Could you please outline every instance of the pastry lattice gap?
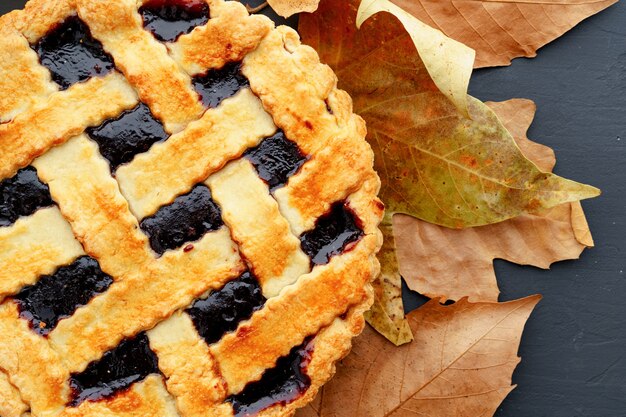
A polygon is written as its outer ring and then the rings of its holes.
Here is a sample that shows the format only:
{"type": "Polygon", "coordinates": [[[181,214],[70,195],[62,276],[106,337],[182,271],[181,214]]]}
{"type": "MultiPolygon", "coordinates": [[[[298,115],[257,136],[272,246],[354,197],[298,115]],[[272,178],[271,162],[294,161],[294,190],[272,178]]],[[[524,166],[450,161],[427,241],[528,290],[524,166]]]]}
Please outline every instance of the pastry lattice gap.
{"type": "MultiPolygon", "coordinates": [[[[63,320],[113,285],[113,279],[101,270],[97,260],[85,255],[64,266],[59,266],[53,274],[40,276],[36,283],[23,288],[13,299],[19,307],[21,317],[29,321],[33,331],[45,337],[63,320]]],[[[209,186],[201,183],[139,222],[153,249],[158,255],[183,247],[185,252],[193,250],[193,242],[200,240],[205,234],[223,228],[220,207],[212,198],[209,186]]],[[[67,19],[33,46],[42,64],[49,69],[53,79],[63,91],[74,85],[116,70],[113,59],[91,35],[88,27],[76,16],[67,19]]],[[[143,332],[123,341],[81,372],[72,374],[69,382],[73,392],[70,406],[77,406],[84,401],[95,401],[112,396],[151,374],[159,373],[158,358],[150,348],[148,336],[143,332]]],[[[262,307],[266,301],[258,282],[251,272],[247,271],[221,288],[198,299],[186,310],[200,336],[209,344],[215,343],[262,307]]],[[[156,143],[167,141],[169,135],[147,105],[140,102],[136,107],[87,130],[87,136],[98,144],[101,155],[108,160],[113,176],[118,167],[132,161],[135,156],[146,152],[156,143]]],[[[313,337],[309,337],[286,356],[279,358],[275,367],[266,371],[260,381],[249,383],[241,393],[229,397],[236,414],[247,415],[276,404],[290,402],[307,389],[310,381],[306,373],[313,337]]],[[[333,204],[331,211],[319,219],[315,228],[301,235],[302,249],[310,258],[312,265],[324,264],[362,236],[359,221],[343,202],[333,204]]],[[[296,144],[279,131],[244,154],[271,192],[285,185],[310,157],[301,152],[296,144]]],[[[54,204],[46,185],[40,181],[34,168],[28,167],[0,183],[0,226],[11,226],[21,217],[30,216],[38,210],[54,204]]],[[[172,41],[210,19],[208,7],[205,2],[191,1],[184,7],[162,1],[154,1],[139,9],[146,27],[160,41],[172,41]]],[[[241,63],[234,62],[194,78],[193,84],[205,108],[214,108],[250,84],[240,70],[241,63]]]]}

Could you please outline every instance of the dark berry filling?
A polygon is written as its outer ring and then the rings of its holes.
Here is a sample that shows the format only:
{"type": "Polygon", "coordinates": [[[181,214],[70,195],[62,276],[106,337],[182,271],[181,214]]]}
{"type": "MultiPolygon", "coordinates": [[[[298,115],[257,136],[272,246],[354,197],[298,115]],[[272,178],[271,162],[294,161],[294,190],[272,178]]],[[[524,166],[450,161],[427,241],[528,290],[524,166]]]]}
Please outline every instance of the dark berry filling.
{"type": "Polygon", "coordinates": [[[241,72],[241,62],[227,63],[223,68],[216,70],[210,70],[205,74],[194,77],[192,81],[195,89],[200,96],[203,104],[209,108],[215,108],[225,99],[235,95],[239,90],[249,86],[249,81],[241,72]]]}
{"type": "Polygon", "coordinates": [[[267,370],[259,381],[249,383],[242,392],[227,399],[232,404],[236,417],[252,416],[263,410],[275,405],[285,405],[294,401],[304,394],[311,384],[311,378],[305,373],[312,356],[314,343],[309,338],[301,345],[293,348],[287,356],[279,358],[274,368],[267,370]]]}
{"type": "Polygon", "coordinates": [[[28,167],[18,171],[14,177],[3,180],[0,184],[0,227],[12,225],[20,216],[28,216],[32,214],[40,208],[47,207],[53,205],[48,186],[40,181],[37,175],[37,171],[32,167],[28,167]]]}
{"type": "Polygon", "coordinates": [[[46,335],[54,329],[60,320],[71,316],[78,308],[87,304],[93,297],[106,291],[113,282],[112,278],[101,270],[97,261],[90,257],[84,256],[79,258],[69,265],[59,268],[54,274],[42,276],[36,284],[24,288],[14,299],[18,305],[21,317],[28,320],[33,330],[40,335],[46,335]]]}
{"type": "Polygon", "coordinates": [[[332,205],[330,211],[318,219],[313,230],[306,232],[301,235],[301,246],[303,250],[311,259],[312,264],[317,265],[327,264],[332,256],[342,253],[351,244],[358,241],[364,235],[359,220],[354,212],[348,207],[346,203],[339,202],[332,205]]]}
{"type": "Polygon", "coordinates": [[[33,47],[39,56],[41,64],[49,69],[52,75],[52,79],[63,89],[67,89],[73,84],[84,81],[95,76],[101,76],[111,71],[114,67],[113,59],[104,50],[101,43],[92,37],[89,28],[77,17],[70,17],[45,36],[33,47]]]}
{"type": "Polygon", "coordinates": [[[112,171],[120,165],[131,161],[135,155],[145,152],[155,143],[166,140],[169,136],[165,131],[162,124],[152,114],[147,105],[140,103],[136,108],[124,112],[117,118],[108,120],[96,128],[90,128],[86,131],[92,139],[98,143],[101,153],[110,163],[112,171]]]}
{"type": "Polygon", "coordinates": [[[223,224],[220,207],[212,200],[211,193],[207,186],[201,184],[194,187],[190,193],[177,197],[172,204],[160,208],[154,216],[144,219],[141,223],[141,228],[149,238],[152,249],[159,254],[163,254],[166,250],[179,248],[187,242],[195,241],[202,237],[207,232],[219,229],[223,224]]]}
{"type": "Polygon", "coordinates": [[[226,333],[235,330],[240,322],[251,317],[253,313],[261,308],[266,300],[257,281],[250,272],[246,272],[237,279],[228,283],[221,289],[212,293],[205,299],[197,300],[187,311],[200,335],[209,344],[217,342],[226,333]]]}
{"type": "Polygon", "coordinates": [[[205,1],[201,0],[149,0],[138,10],[143,17],[144,27],[148,30],[159,40],[165,42],[171,42],[177,40],[179,36],[190,33],[195,27],[204,25],[208,22],[210,15],[209,7],[205,1]]]}
{"type": "Polygon", "coordinates": [[[150,348],[148,338],[145,333],[141,333],[135,337],[123,341],[115,348],[105,353],[102,358],[89,364],[85,371],[70,376],[70,385],[72,392],[70,406],[76,406],[85,401],[95,401],[114,396],[117,392],[125,390],[135,383],[145,379],[149,374],[160,374],[157,357],[150,348]]]}
{"type": "Polygon", "coordinates": [[[266,182],[272,191],[286,184],[290,176],[294,175],[307,160],[308,157],[302,154],[296,143],[286,138],[283,132],[279,131],[274,135],[263,140],[258,146],[247,151],[245,155],[256,168],[260,177],[266,182]]]}

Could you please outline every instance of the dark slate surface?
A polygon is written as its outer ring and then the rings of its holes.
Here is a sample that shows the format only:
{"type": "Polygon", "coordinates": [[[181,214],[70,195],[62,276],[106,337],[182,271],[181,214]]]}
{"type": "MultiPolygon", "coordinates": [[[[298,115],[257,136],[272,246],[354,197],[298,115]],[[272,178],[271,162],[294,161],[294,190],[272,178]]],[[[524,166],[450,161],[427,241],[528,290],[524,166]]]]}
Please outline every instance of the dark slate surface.
{"type": "Polygon", "coordinates": [[[503,100],[514,97],[531,98],[537,103],[538,112],[528,137],[555,149],[557,157],[556,173],[601,188],[604,194],[599,198],[583,202],[597,247],[583,253],[580,260],[555,264],[551,271],[519,267],[500,260],[495,264],[504,301],[540,292],[544,297],[528,323],[520,351],[523,360],[513,377],[519,387],[503,402],[498,417],[626,417],[626,293],[626,78],[626,3],[622,2],[589,19],[558,40],[540,50],[537,59],[517,59],[511,67],[477,71],[471,84],[470,93],[483,100],[503,100]]]}
{"type": "MultiPolygon", "coordinates": [[[[510,67],[476,71],[469,92],[482,100],[504,100],[515,97],[531,98],[538,104],[538,112],[529,137],[554,148],[558,158],[556,173],[600,187],[604,193],[602,197],[583,203],[598,247],[584,253],[581,260],[558,263],[549,271],[497,261],[496,265],[503,302],[540,292],[545,297],[528,322],[520,350],[523,360],[513,376],[518,388],[503,402],[497,417],[626,417],[626,306],[623,300],[626,295],[625,261],[626,237],[626,3],[622,2],[586,21],[558,40],[543,48],[535,60],[517,59],[510,67]]],[[[0,6],[1,14],[24,4],[21,0],[4,0],[0,6]]],[[[415,306],[418,298],[408,295],[409,306],[415,306]]]]}

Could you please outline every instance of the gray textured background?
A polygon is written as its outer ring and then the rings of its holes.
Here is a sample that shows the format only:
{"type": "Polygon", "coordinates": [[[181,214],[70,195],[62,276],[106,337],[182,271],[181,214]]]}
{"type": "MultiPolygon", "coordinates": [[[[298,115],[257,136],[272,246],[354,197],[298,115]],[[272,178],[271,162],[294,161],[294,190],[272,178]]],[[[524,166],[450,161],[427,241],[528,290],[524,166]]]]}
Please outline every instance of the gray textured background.
{"type": "Polygon", "coordinates": [[[580,260],[555,264],[550,271],[519,267],[502,261],[495,264],[504,301],[536,293],[542,293],[544,298],[528,322],[520,350],[523,360],[513,377],[519,387],[506,399],[497,415],[501,417],[535,416],[566,417],[626,417],[626,287],[626,132],[626,3],[621,2],[584,22],[561,38],[540,50],[537,59],[516,59],[511,67],[477,71],[471,84],[470,93],[483,100],[503,100],[514,97],[530,98],[537,103],[538,112],[528,137],[555,149],[557,157],[556,173],[601,188],[603,196],[583,203],[597,247],[584,252],[580,260]]]}
{"type": "MultiPolygon", "coordinates": [[[[540,292],[544,298],[528,322],[520,350],[523,360],[514,374],[514,382],[520,386],[501,405],[497,417],[626,417],[626,282],[625,278],[626,214],[626,3],[620,3],[586,21],[558,40],[543,48],[536,59],[516,59],[511,67],[476,71],[470,89],[471,94],[483,100],[504,100],[515,97],[530,98],[538,104],[538,112],[528,137],[555,149],[558,160],[556,171],[560,175],[600,187],[604,193],[602,197],[583,203],[597,246],[585,252],[580,260],[555,264],[550,272],[498,261],[496,265],[503,302],[540,292]]],[[[1,0],[0,13],[23,6],[22,0],[1,0]]],[[[415,305],[417,298],[408,294],[409,305],[415,305]]]]}

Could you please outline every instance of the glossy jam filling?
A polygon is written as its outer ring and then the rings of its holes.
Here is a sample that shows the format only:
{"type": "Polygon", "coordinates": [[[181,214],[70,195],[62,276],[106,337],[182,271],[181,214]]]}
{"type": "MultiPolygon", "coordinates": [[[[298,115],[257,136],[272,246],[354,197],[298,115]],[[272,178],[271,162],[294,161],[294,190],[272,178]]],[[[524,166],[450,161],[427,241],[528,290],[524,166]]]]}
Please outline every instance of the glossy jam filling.
{"type": "Polygon", "coordinates": [[[71,395],[70,406],[76,406],[85,401],[95,401],[113,396],[119,392],[125,390],[135,383],[144,380],[148,375],[160,373],[157,358],[150,348],[148,338],[145,333],[141,333],[135,337],[123,341],[115,348],[105,353],[102,358],[89,364],[85,371],[70,376],[71,395]]]}
{"type": "Polygon", "coordinates": [[[314,342],[309,338],[301,345],[293,348],[287,356],[279,358],[274,368],[267,370],[259,381],[249,383],[242,392],[227,399],[232,404],[236,417],[253,416],[263,410],[275,405],[286,405],[300,398],[311,385],[311,380],[306,371],[313,354],[314,342]]]}
{"type": "Polygon", "coordinates": [[[93,297],[106,291],[113,282],[112,278],[101,270],[97,261],[90,257],[84,256],[79,258],[69,265],[60,268],[53,274],[40,277],[36,284],[24,288],[14,299],[18,305],[21,318],[28,320],[33,330],[40,335],[46,335],[54,329],[60,320],[71,316],[78,308],[87,304],[93,297]]]}
{"type": "Polygon", "coordinates": [[[205,25],[208,21],[210,17],[210,12],[208,4],[203,0],[149,0],[143,4],[139,11],[143,18],[144,26],[149,31],[159,40],[165,42],[171,42],[177,40],[179,36],[190,33],[195,27],[205,25]]]}
{"type": "Polygon", "coordinates": [[[296,143],[287,139],[281,130],[274,135],[263,140],[258,146],[247,151],[245,155],[256,168],[260,177],[266,182],[272,191],[286,184],[290,176],[294,175],[307,160],[308,157],[302,154],[296,143]]]}
{"type": "Polygon", "coordinates": [[[330,260],[332,256],[339,254],[346,250],[349,246],[362,238],[363,234],[362,227],[359,220],[354,212],[343,202],[339,202],[332,205],[329,212],[317,220],[315,228],[313,230],[303,233],[300,238],[303,251],[310,257],[313,265],[318,265],[327,264],[330,260]]]}
{"type": "Polygon", "coordinates": [[[89,28],[77,17],[70,17],[41,39],[33,48],[39,56],[41,64],[50,70],[53,80],[64,90],[76,83],[84,81],[95,76],[103,76],[114,68],[113,58],[104,51],[101,43],[92,37],[89,28]]]}
{"type": "Polygon", "coordinates": [[[192,81],[195,89],[198,93],[204,106],[210,108],[215,108],[225,99],[235,95],[239,90],[249,86],[249,81],[241,72],[241,62],[236,62],[227,64],[223,68],[216,70],[209,70],[206,74],[194,77],[192,81]]]}
{"type": "Polygon", "coordinates": [[[117,118],[108,120],[96,128],[87,129],[88,135],[98,143],[101,153],[109,162],[113,171],[120,165],[131,161],[135,155],[145,152],[156,142],[165,141],[169,136],[165,131],[162,124],[152,114],[147,105],[140,103],[136,108],[124,112],[117,118]]]}
{"type": "Polygon", "coordinates": [[[3,180],[0,184],[0,227],[8,226],[14,223],[19,217],[31,215],[39,209],[53,205],[48,186],[40,181],[37,175],[37,171],[32,167],[28,167],[18,171],[14,177],[3,180]]]}
{"type": "Polygon", "coordinates": [[[261,308],[266,300],[258,283],[250,272],[246,272],[237,279],[226,284],[222,289],[213,292],[205,299],[196,300],[187,311],[200,335],[209,345],[221,339],[223,335],[236,329],[240,322],[251,317],[253,313],[261,308]]]}
{"type": "Polygon", "coordinates": [[[190,193],[177,197],[172,204],[160,208],[154,216],[144,219],[141,223],[141,228],[149,238],[152,249],[159,254],[163,254],[166,250],[179,248],[187,242],[195,241],[202,237],[207,232],[219,229],[223,224],[220,207],[212,200],[210,191],[207,186],[200,184],[193,188],[190,193]]]}

